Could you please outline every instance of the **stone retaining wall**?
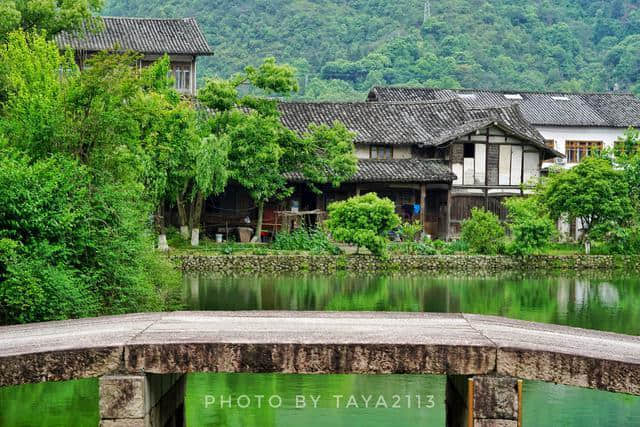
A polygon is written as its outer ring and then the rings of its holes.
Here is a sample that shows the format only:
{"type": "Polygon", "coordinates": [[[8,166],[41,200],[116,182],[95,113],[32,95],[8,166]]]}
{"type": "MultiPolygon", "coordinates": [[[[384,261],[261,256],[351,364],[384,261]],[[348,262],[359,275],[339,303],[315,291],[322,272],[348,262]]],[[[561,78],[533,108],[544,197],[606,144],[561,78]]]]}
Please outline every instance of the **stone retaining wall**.
{"type": "Polygon", "coordinates": [[[561,270],[572,271],[599,270],[617,270],[640,271],[640,256],[586,256],[582,255],[560,256],[534,256],[520,257],[498,256],[456,256],[452,255],[426,256],[394,256],[389,259],[382,259],[372,256],[346,256],[292,255],[235,255],[197,256],[185,255],[172,258],[185,271],[207,271],[221,273],[239,273],[243,272],[272,273],[312,272],[329,273],[340,271],[365,272],[378,271],[415,271],[484,273],[488,272],[561,270]]]}

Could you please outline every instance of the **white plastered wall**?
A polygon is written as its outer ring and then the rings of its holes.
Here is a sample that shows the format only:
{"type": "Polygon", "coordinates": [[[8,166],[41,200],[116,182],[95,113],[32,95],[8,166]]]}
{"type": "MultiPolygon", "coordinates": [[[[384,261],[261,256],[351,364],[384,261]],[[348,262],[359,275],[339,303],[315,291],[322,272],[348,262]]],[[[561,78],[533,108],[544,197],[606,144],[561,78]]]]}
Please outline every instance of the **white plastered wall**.
{"type": "MultiPolygon", "coordinates": [[[[588,127],[564,127],[536,126],[537,130],[542,134],[545,139],[555,141],[555,149],[561,153],[566,154],[565,145],[566,141],[602,141],[604,148],[613,148],[616,140],[623,135],[626,129],[622,128],[588,127]]],[[[576,164],[568,164],[567,167],[570,167],[576,164]]]]}

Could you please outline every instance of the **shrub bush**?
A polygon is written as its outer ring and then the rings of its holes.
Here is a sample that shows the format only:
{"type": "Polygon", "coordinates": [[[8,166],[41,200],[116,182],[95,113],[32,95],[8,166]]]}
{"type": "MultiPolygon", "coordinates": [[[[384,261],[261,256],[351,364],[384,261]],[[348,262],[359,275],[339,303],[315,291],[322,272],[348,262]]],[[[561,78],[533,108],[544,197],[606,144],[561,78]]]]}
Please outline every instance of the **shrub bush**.
{"type": "Polygon", "coordinates": [[[327,236],[322,230],[315,228],[308,229],[306,228],[299,228],[287,233],[278,233],[272,247],[277,250],[304,251],[309,251],[315,253],[325,253],[336,254],[340,253],[339,248],[330,241],[327,236]]]}
{"type": "Polygon", "coordinates": [[[388,233],[400,225],[400,218],[395,212],[395,204],[390,200],[385,198],[381,199],[374,193],[369,193],[365,195],[353,197],[347,200],[330,204],[328,208],[329,218],[326,222],[327,227],[335,240],[367,248],[374,254],[380,256],[384,256],[388,233]]]}
{"type": "Polygon", "coordinates": [[[168,260],[154,251],[152,238],[147,228],[144,206],[135,200],[139,197],[138,189],[110,186],[92,187],[89,171],[72,160],[59,156],[31,163],[28,159],[0,154],[0,239],[0,323],[21,323],[136,311],[155,311],[167,309],[165,297],[180,290],[181,282],[179,275],[171,266],[168,260]]]}
{"type": "Polygon", "coordinates": [[[400,236],[403,242],[416,242],[419,238],[423,230],[423,225],[417,220],[413,222],[405,222],[401,225],[400,230],[400,236]]]}
{"type": "Polygon", "coordinates": [[[462,226],[461,239],[468,245],[470,253],[486,255],[495,255],[500,253],[504,250],[505,231],[496,215],[483,209],[473,208],[471,212],[471,218],[463,221],[462,226]]]}
{"type": "Polygon", "coordinates": [[[610,224],[606,232],[599,233],[595,233],[603,243],[601,251],[606,254],[631,255],[636,255],[640,254],[640,226],[635,224],[629,227],[624,227],[617,224],[610,224]]]}
{"type": "Polygon", "coordinates": [[[555,225],[544,205],[534,197],[523,198],[519,197],[513,197],[505,200],[504,204],[508,210],[509,229],[512,235],[512,239],[508,245],[507,250],[510,254],[519,255],[525,255],[539,253],[549,245],[552,238],[556,233],[555,225]]]}
{"type": "Polygon", "coordinates": [[[455,255],[453,254],[468,252],[469,248],[468,244],[462,240],[455,240],[451,242],[448,242],[440,240],[434,240],[433,245],[437,253],[444,255],[455,255]]]}

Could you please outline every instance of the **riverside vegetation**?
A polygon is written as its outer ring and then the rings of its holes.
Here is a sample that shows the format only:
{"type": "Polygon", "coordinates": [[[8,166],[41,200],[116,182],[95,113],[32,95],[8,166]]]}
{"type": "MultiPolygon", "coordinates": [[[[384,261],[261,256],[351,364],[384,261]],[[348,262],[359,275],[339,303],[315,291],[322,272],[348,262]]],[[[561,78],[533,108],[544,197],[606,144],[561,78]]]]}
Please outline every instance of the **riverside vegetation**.
{"type": "Polygon", "coordinates": [[[0,164],[0,302],[0,324],[19,323],[150,310],[161,311],[179,307],[180,276],[166,257],[155,251],[153,240],[157,236],[159,249],[166,250],[165,219],[167,208],[176,207],[182,225],[189,225],[196,242],[204,199],[223,190],[230,177],[246,187],[260,206],[267,200],[285,197],[291,190],[283,176],[290,171],[303,171],[310,183],[339,185],[342,179],[356,172],[353,135],[341,124],[320,126],[301,136],[289,131],[279,122],[275,99],[240,94],[239,87],[250,85],[264,94],[288,93],[298,88],[293,69],[268,58],[258,67],[249,67],[231,79],[209,79],[198,97],[205,113],[173,90],[167,55],[141,71],[136,65],[141,55],[135,53],[102,52],[88,59],[84,70],[77,69],[73,51],[60,52],[51,37],[62,30],[73,31],[100,10],[101,0],[75,0],[61,3],[5,2],[0,5],[3,21],[0,27],[0,164]]]}
{"type": "MultiPolygon", "coordinates": [[[[356,171],[353,136],[341,123],[314,128],[306,135],[297,135],[280,125],[275,100],[261,95],[291,95],[299,86],[295,69],[269,58],[227,79],[209,78],[198,96],[207,114],[179,96],[167,77],[169,64],[167,56],[141,71],[135,65],[139,54],[104,52],[91,58],[85,71],[78,70],[71,51],[61,53],[51,39],[58,31],[78,29],[81,22],[99,11],[102,1],[74,0],[58,6],[29,2],[3,2],[0,9],[7,18],[0,27],[0,186],[0,323],[18,323],[147,310],[168,310],[179,306],[180,277],[166,257],[154,250],[154,239],[158,238],[158,248],[166,250],[166,210],[176,208],[181,224],[197,236],[204,199],[223,190],[230,178],[247,188],[259,208],[267,201],[286,197],[292,190],[283,177],[288,172],[303,171],[312,189],[318,184],[339,184],[356,171]]],[[[531,198],[509,202],[508,234],[491,214],[477,210],[463,226],[462,239],[453,243],[423,239],[416,224],[400,224],[391,202],[370,194],[332,205],[326,229],[297,231],[277,236],[273,245],[204,244],[200,249],[227,254],[285,252],[340,253],[336,241],[363,247],[376,255],[407,254],[503,253],[521,255],[576,250],[555,244],[551,220],[579,218],[596,253],[637,254],[640,250],[639,204],[640,160],[637,131],[630,129],[614,152],[597,154],[571,170],[554,172],[534,188],[531,198]]],[[[171,243],[185,251],[183,241],[171,243]]]]}

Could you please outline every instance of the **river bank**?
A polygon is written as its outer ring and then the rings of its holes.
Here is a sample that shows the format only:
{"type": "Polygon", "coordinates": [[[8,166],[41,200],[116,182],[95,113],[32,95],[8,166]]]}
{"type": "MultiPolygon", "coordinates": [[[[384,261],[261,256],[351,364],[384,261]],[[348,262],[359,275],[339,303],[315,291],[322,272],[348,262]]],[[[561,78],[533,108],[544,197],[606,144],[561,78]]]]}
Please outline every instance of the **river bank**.
{"type": "Polygon", "coordinates": [[[398,271],[406,272],[415,271],[424,271],[442,273],[493,273],[507,271],[583,271],[587,270],[602,271],[613,270],[640,271],[640,256],[590,255],[543,255],[519,257],[509,256],[436,255],[425,256],[396,255],[386,258],[363,255],[339,256],[307,254],[309,255],[180,255],[171,257],[172,261],[184,271],[203,271],[230,274],[243,272],[262,273],[285,273],[304,272],[331,273],[339,271],[362,272],[398,271]]]}

